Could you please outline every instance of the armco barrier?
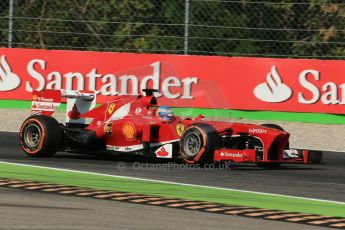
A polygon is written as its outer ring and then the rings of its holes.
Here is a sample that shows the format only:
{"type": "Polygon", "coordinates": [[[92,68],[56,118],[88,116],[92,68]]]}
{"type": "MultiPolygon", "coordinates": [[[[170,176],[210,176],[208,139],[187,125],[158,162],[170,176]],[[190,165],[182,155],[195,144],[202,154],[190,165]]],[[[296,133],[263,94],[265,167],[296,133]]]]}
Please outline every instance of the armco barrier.
{"type": "Polygon", "coordinates": [[[345,61],[305,60],[297,59],[242,58],[222,57],[194,56],[97,52],[19,49],[0,48],[0,99],[31,100],[31,91],[45,88],[91,90],[99,92],[97,102],[101,103],[108,100],[106,96],[121,94],[138,94],[142,88],[150,87],[159,88],[158,96],[162,104],[180,107],[216,108],[222,108],[244,110],[260,110],[329,113],[341,114],[345,113],[345,83],[342,72],[345,66],[345,61]]]}

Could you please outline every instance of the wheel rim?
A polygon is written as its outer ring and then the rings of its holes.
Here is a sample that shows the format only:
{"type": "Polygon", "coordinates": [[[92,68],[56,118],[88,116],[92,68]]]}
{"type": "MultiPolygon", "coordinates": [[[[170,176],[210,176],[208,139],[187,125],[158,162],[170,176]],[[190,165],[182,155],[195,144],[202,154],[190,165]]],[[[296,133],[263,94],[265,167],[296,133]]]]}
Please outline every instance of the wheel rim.
{"type": "Polygon", "coordinates": [[[201,139],[199,134],[195,132],[190,132],[185,136],[184,147],[185,153],[187,157],[194,157],[199,153],[202,146],[202,144],[201,139]]]}
{"type": "Polygon", "coordinates": [[[41,139],[41,131],[40,127],[36,124],[31,124],[25,129],[24,138],[25,144],[30,148],[34,149],[35,147],[36,149],[39,144],[41,139]]]}

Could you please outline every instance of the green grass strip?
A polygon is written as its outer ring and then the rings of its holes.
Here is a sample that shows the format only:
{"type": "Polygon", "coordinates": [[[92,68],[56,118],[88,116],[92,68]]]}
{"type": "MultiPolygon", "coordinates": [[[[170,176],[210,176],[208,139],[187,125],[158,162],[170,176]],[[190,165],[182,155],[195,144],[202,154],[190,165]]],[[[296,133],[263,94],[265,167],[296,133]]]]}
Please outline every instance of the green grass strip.
{"type": "MultiPolygon", "coordinates": [[[[32,102],[30,101],[12,100],[0,100],[0,108],[11,109],[31,109],[31,106],[32,102]]],[[[59,106],[58,110],[61,111],[65,111],[66,109],[66,105],[67,104],[63,103],[59,106]]]]}
{"type": "Polygon", "coordinates": [[[0,100],[0,108],[9,108],[13,109],[18,108],[27,108],[27,109],[31,108],[31,101],[27,101],[13,100],[0,100]]]}
{"type": "MultiPolygon", "coordinates": [[[[299,212],[331,216],[345,217],[345,204],[325,201],[319,201],[265,194],[259,194],[251,192],[245,192],[225,189],[209,188],[198,186],[179,185],[153,181],[149,181],[127,178],[115,177],[104,175],[100,175],[84,172],[75,172],[53,169],[41,168],[32,166],[4,163],[0,163],[0,177],[17,179],[30,180],[91,188],[135,193],[185,199],[220,203],[281,210],[293,212],[299,212]]],[[[231,171],[228,175],[231,176],[231,171]]]]}
{"type": "MultiPolygon", "coordinates": [[[[179,116],[189,116],[194,117],[202,113],[205,117],[212,118],[212,117],[217,118],[241,119],[256,120],[274,120],[279,121],[300,122],[304,122],[324,124],[345,124],[345,115],[330,114],[314,113],[307,113],[285,112],[263,111],[249,111],[239,110],[217,109],[195,108],[173,108],[174,113],[179,116]]],[[[22,108],[31,109],[31,101],[4,100],[0,100],[0,108],[22,108]]],[[[65,111],[66,107],[66,104],[62,103],[58,110],[65,111]]]]}

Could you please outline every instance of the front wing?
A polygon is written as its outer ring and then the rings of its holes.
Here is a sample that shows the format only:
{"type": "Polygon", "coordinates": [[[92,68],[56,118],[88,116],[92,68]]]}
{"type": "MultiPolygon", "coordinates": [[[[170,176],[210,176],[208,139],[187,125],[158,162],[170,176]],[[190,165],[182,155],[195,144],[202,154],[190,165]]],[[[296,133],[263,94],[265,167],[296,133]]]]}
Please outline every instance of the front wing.
{"type": "Polygon", "coordinates": [[[235,149],[226,149],[222,148],[224,149],[219,149],[215,150],[213,158],[215,162],[225,161],[239,163],[268,163],[272,162],[279,163],[293,163],[316,164],[320,164],[322,160],[322,151],[309,150],[295,149],[290,149],[284,150],[284,155],[283,159],[279,160],[261,160],[257,155],[257,150],[253,149],[245,149],[241,150],[235,149]]]}

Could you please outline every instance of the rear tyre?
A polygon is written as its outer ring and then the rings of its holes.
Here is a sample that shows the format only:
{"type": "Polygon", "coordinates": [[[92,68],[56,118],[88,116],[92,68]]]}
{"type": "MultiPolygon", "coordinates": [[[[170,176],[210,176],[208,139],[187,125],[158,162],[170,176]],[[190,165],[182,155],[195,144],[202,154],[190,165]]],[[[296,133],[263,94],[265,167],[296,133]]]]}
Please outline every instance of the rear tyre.
{"type": "Polygon", "coordinates": [[[35,115],[37,116],[32,116],[26,119],[23,123],[20,130],[20,145],[24,152],[30,156],[35,157],[48,157],[54,155],[58,149],[62,147],[63,139],[63,131],[58,122],[53,118],[48,116],[40,115],[35,115]]]}
{"type": "Polygon", "coordinates": [[[212,126],[205,124],[198,123],[190,126],[186,129],[181,138],[180,145],[180,153],[183,160],[188,163],[193,164],[206,164],[213,163],[213,158],[214,152],[216,148],[219,144],[219,140],[218,135],[216,131],[212,126]]]}
{"type": "MultiPolygon", "coordinates": [[[[263,162],[259,163],[255,163],[260,167],[267,168],[275,168],[280,166],[282,164],[279,162],[263,162]]],[[[262,124],[261,126],[267,127],[275,129],[282,131],[285,131],[282,127],[276,124],[262,124]]],[[[285,149],[289,149],[289,142],[288,142],[285,147],[285,149]]]]}

